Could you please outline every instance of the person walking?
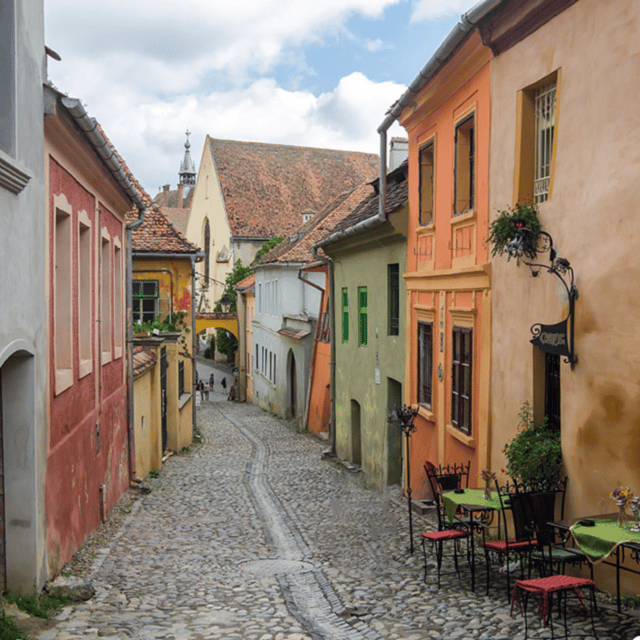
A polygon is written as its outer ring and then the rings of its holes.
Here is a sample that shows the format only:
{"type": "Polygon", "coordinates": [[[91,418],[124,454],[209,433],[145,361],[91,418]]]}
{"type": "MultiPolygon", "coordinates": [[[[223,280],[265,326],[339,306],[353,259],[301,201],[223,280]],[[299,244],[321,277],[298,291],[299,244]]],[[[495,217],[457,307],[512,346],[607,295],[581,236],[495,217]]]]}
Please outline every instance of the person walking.
{"type": "Polygon", "coordinates": [[[223,388],[225,391],[227,387],[226,378],[227,377],[223,377],[221,383],[222,388],[223,388]]]}
{"type": "Polygon", "coordinates": [[[213,391],[214,389],[214,375],[212,372],[210,375],[209,382],[210,390],[213,391]]]}

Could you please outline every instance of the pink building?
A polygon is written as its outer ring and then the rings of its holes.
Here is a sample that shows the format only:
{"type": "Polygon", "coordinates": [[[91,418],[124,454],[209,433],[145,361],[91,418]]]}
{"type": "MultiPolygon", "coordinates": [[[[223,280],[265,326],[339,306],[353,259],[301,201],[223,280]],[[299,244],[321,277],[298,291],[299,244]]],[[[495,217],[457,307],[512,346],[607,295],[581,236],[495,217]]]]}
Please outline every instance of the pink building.
{"type": "Polygon", "coordinates": [[[95,122],[88,117],[79,100],[69,99],[47,86],[45,98],[45,177],[47,186],[48,264],[48,432],[45,500],[47,529],[46,540],[49,573],[56,574],[120,497],[129,483],[131,441],[129,429],[126,312],[127,233],[124,214],[135,207],[144,211],[144,202],[130,181],[121,162],[95,122]]]}

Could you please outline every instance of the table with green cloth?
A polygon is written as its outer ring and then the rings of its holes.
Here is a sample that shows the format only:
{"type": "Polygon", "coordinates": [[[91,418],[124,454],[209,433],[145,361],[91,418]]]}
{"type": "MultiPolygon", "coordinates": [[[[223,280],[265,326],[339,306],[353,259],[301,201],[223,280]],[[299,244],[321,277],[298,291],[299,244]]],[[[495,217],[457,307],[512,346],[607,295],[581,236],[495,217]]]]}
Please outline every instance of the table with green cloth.
{"type": "Polygon", "coordinates": [[[616,573],[617,609],[621,612],[621,605],[620,572],[624,571],[640,575],[640,571],[624,564],[626,550],[636,563],[640,563],[640,533],[630,531],[634,524],[633,522],[625,522],[623,528],[618,524],[616,512],[579,518],[573,518],[561,521],[548,523],[553,527],[561,531],[569,532],[578,548],[582,551],[593,564],[600,563],[615,567],[616,573]],[[579,523],[583,520],[593,520],[594,526],[585,526],[579,523]]]}
{"type": "Polygon", "coordinates": [[[484,497],[484,489],[464,489],[462,493],[457,493],[453,491],[441,493],[448,521],[453,521],[458,507],[469,506],[480,507],[476,510],[501,510],[501,503],[497,492],[492,491],[490,500],[484,497]]]}
{"type": "Polygon", "coordinates": [[[442,499],[446,515],[449,522],[454,521],[456,512],[459,508],[469,516],[468,524],[470,533],[470,552],[471,578],[472,580],[471,589],[475,590],[475,554],[474,531],[475,527],[474,518],[474,513],[486,511],[499,511],[502,506],[497,492],[491,492],[491,498],[487,500],[484,496],[484,489],[465,489],[460,492],[453,491],[443,492],[440,495],[442,499]]]}

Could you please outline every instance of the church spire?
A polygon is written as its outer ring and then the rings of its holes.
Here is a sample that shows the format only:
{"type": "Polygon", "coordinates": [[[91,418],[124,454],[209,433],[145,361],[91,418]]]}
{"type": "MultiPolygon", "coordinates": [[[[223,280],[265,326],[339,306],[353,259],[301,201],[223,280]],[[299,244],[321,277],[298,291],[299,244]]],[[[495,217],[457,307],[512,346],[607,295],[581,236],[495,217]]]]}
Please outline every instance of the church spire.
{"type": "Polygon", "coordinates": [[[185,152],[183,160],[180,166],[179,177],[179,185],[195,185],[196,177],[195,167],[190,155],[190,148],[189,137],[190,133],[187,128],[186,134],[187,138],[184,146],[185,148],[185,152]]]}

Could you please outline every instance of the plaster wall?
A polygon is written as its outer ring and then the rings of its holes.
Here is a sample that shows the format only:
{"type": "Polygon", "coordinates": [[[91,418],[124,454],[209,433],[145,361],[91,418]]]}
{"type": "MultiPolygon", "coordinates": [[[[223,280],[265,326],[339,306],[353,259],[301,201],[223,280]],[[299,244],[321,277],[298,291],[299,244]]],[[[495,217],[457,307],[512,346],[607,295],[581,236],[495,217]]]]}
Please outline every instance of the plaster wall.
{"type": "Polygon", "coordinates": [[[151,470],[160,470],[162,466],[162,444],[160,416],[160,380],[159,365],[157,361],[154,366],[148,369],[134,380],[135,414],[135,430],[136,472],[139,478],[146,478],[151,470]]]}
{"type": "Polygon", "coordinates": [[[491,118],[489,50],[483,46],[478,33],[472,33],[451,59],[416,97],[418,108],[402,115],[401,122],[409,134],[409,221],[406,282],[408,314],[406,348],[405,403],[418,405],[418,322],[432,324],[432,355],[431,404],[420,404],[415,423],[417,430],[412,436],[410,459],[413,497],[424,498],[430,493],[423,466],[426,459],[436,464],[471,463],[470,484],[477,485],[478,472],[487,465],[491,436],[489,416],[491,344],[491,273],[485,241],[488,233],[489,203],[489,142],[491,118]],[[469,434],[455,426],[452,419],[452,395],[453,327],[472,328],[472,364],[471,413],[469,434]],[[472,114],[474,118],[474,205],[467,211],[454,215],[456,155],[455,148],[456,126],[472,114]],[[431,143],[434,153],[432,222],[420,224],[420,149],[431,143]]]}
{"type": "MultiPolygon", "coordinates": [[[[640,275],[640,219],[637,211],[640,198],[640,115],[637,106],[640,61],[640,17],[635,0],[602,3],[597,0],[580,0],[521,42],[491,62],[492,125],[491,142],[491,212],[514,202],[514,160],[516,141],[516,92],[558,69],[561,76],[558,90],[555,170],[551,198],[538,207],[543,228],[552,235],[558,254],[572,262],[579,292],[575,318],[575,349],[578,359],[575,371],[561,363],[561,421],[563,456],[569,479],[566,516],[611,512],[613,505],[607,494],[617,485],[626,485],[640,493],[640,431],[637,418],[640,408],[639,366],[640,334],[638,279],[640,275]]],[[[501,447],[514,435],[519,407],[524,400],[533,400],[534,348],[529,343],[529,328],[534,322],[555,323],[564,318],[569,310],[565,292],[554,276],[543,273],[531,279],[528,269],[498,257],[493,263],[494,290],[492,387],[493,391],[491,463],[495,469],[505,465],[501,447]]],[[[542,411],[539,403],[535,407],[540,420],[542,411]]]]}
{"type": "Polygon", "coordinates": [[[404,384],[405,370],[403,354],[405,343],[406,311],[406,293],[402,276],[406,267],[406,234],[408,211],[406,205],[402,210],[391,215],[391,222],[381,228],[325,248],[334,261],[336,336],[336,376],[335,391],[336,413],[336,452],[339,457],[361,465],[368,483],[381,489],[386,485],[400,482],[399,463],[401,456],[401,432],[389,418],[394,407],[401,403],[401,388],[404,384]],[[400,264],[400,303],[399,336],[388,335],[388,309],[387,264],[400,264]],[[359,287],[367,287],[368,335],[366,346],[358,346],[358,302],[357,293],[359,287]],[[349,322],[349,341],[342,343],[342,291],[346,286],[348,294],[349,322]],[[353,412],[354,402],[359,406],[359,429],[353,412]],[[400,387],[398,397],[394,396],[391,383],[400,387]]]}
{"type": "MultiPolygon", "coordinates": [[[[0,206],[3,232],[0,236],[0,254],[2,261],[0,284],[0,379],[3,397],[1,418],[4,442],[5,520],[7,587],[16,590],[21,587],[28,591],[35,584],[40,587],[47,578],[45,534],[46,400],[46,251],[46,197],[43,136],[44,24],[42,0],[15,0],[13,13],[3,10],[1,25],[4,41],[12,47],[13,57],[4,56],[0,75],[3,97],[14,105],[14,118],[5,117],[1,126],[0,162],[16,168],[30,176],[27,185],[17,194],[0,185],[0,206]]],[[[9,114],[3,101],[3,116],[9,114]]]]}

